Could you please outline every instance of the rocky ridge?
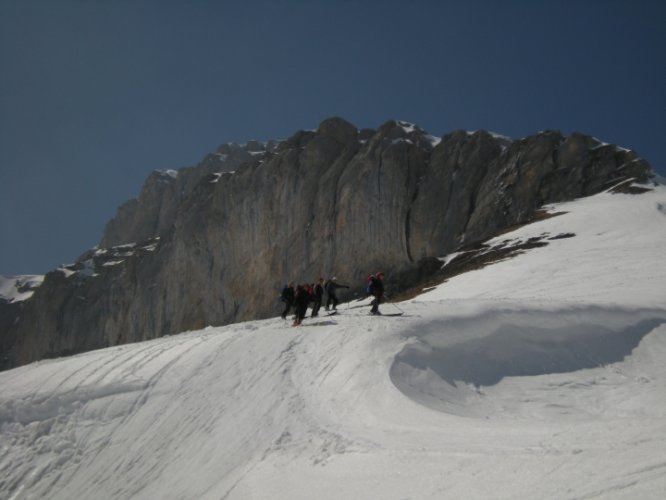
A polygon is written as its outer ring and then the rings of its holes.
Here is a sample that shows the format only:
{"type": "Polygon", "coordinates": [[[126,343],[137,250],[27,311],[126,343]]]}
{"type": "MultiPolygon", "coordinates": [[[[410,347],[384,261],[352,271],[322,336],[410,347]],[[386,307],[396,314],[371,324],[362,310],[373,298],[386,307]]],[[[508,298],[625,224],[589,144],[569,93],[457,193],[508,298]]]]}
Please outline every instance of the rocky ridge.
{"type": "Polygon", "coordinates": [[[334,273],[359,293],[369,271],[388,271],[388,286],[394,290],[409,287],[438,265],[437,258],[490,237],[508,226],[528,222],[542,205],[594,194],[630,179],[645,183],[652,174],[648,164],[631,151],[576,133],[566,136],[551,130],[515,141],[483,131],[456,131],[437,139],[413,124],[391,120],[375,130],[360,130],[338,117],[323,121],[316,131],[301,131],[282,142],[223,145],[196,166],[173,171],[156,171],[148,177],[138,198],[123,205],[107,225],[99,246],[81,256],[75,264],[47,273],[43,283],[23,305],[3,333],[2,369],[36,360],[232,322],[278,314],[277,291],[287,280],[308,281],[334,273]]]}

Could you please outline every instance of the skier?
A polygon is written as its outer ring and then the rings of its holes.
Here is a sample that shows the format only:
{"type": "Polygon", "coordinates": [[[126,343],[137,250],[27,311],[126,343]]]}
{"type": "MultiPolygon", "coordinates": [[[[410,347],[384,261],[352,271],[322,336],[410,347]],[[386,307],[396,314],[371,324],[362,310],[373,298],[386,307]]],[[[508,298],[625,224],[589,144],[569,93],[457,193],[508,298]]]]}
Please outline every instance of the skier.
{"type": "Polygon", "coordinates": [[[324,288],[323,286],[324,282],[324,278],[319,278],[318,282],[314,287],[314,300],[313,309],[310,317],[317,317],[320,308],[322,304],[323,298],[324,288]]]}
{"type": "Polygon", "coordinates": [[[340,288],[344,288],[349,289],[349,286],[340,284],[337,283],[337,277],[333,277],[328,280],[325,286],[328,298],[327,299],[327,303],[325,309],[328,310],[331,308],[335,311],[339,302],[336,293],[336,289],[340,288]]]}
{"type": "Polygon", "coordinates": [[[307,309],[311,299],[306,286],[302,285],[298,285],[295,292],[295,301],[296,317],[292,325],[293,326],[300,326],[302,321],[306,317],[307,309]]]}
{"type": "Polygon", "coordinates": [[[370,313],[374,315],[380,314],[378,307],[383,297],[384,292],[383,277],[383,273],[379,272],[374,275],[375,276],[370,275],[368,279],[369,281],[368,289],[367,290],[370,295],[375,296],[371,303],[372,307],[370,313]]]}
{"type": "Polygon", "coordinates": [[[286,319],[286,317],[291,309],[294,305],[295,292],[294,289],[294,283],[290,282],[289,284],[284,286],[280,296],[280,300],[285,303],[285,309],[281,315],[282,319],[286,319]]]}

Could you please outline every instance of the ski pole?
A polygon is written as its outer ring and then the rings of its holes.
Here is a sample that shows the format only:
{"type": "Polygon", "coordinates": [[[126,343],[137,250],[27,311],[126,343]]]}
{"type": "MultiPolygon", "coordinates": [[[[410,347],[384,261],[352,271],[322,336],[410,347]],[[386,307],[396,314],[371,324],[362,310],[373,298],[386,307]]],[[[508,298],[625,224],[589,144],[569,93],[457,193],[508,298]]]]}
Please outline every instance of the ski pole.
{"type": "MultiPolygon", "coordinates": [[[[404,313],[404,311],[393,302],[390,302],[391,306],[392,305],[402,313],[404,313]]],[[[388,295],[385,294],[385,296],[387,300],[389,299],[388,295]]]]}

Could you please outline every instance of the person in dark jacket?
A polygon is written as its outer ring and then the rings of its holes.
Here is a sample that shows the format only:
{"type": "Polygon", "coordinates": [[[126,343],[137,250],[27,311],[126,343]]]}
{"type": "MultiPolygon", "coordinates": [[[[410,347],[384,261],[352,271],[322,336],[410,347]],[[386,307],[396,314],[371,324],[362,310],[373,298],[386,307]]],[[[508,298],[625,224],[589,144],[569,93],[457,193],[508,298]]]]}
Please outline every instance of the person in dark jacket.
{"type": "Polygon", "coordinates": [[[339,302],[335,291],[339,288],[344,288],[349,289],[349,286],[337,283],[337,278],[333,277],[328,280],[325,287],[327,294],[327,301],[325,309],[328,310],[331,308],[335,311],[339,302]]]}
{"type": "Polygon", "coordinates": [[[371,303],[372,307],[370,313],[375,315],[380,314],[378,307],[383,297],[384,293],[383,277],[383,273],[379,272],[373,276],[369,277],[368,293],[374,297],[371,303]]]}
{"type": "Polygon", "coordinates": [[[281,316],[284,320],[293,306],[294,307],[295,292],[294,288],[294,284],[295,283],[291,282],[284,287],[281,293],[280,300],[285,303],[285,308],[281,316]]]}
{"type": "Polygon", "coordinates": [[[312,312],[310,317],[317,317],[318,313],[323,301],[324,287],[324,279],[320,277],[318,281],[314,288],[314,300],[312,312]]]}
{"type": "Polygon", "coordinates": [[[299,326],[306,315],[308,306],[311,300],[310,294],[308,292],[306,286],[302,285],[298,285],[295,292],[295,298],[296,318],[291,326],[299,326]]]}

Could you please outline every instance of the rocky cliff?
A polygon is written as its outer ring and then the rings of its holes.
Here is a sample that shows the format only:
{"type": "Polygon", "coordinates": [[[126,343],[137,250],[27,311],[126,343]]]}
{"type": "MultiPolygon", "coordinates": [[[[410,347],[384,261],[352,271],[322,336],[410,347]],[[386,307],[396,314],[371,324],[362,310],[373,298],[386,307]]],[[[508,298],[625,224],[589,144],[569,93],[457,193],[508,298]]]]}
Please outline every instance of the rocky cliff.
{"type": "Polygon", "coordinates": [[[472,132],[457,131],[436,139],[414,125],[390,120],[376,130],[360,130],[338,117],[324,121],[316,131],[302,131],[282,142],[224,145],[196,166],[175,171],[155,172],[147,180],[138,198],[123,205],[105,230],[100,246],[82,255],[75,264],[50,272],[31,298],[24,303],[18,316],[3,334],[3,369],[35,360],[231,322],[275,315],[280,311],[276,295],[287,280],[308,281],[334,274],[360,292],[366,274],[383,269],[394,288],[411,285],[421,267],[465,244],[486,239],[506,227],[528,221],[543,204],[594,194],[629,178],[645,182],[652,173],[648,164],[632,152],[581,134],[565,136],[552,130],[514,141],[482,131],[472,132]]]}

